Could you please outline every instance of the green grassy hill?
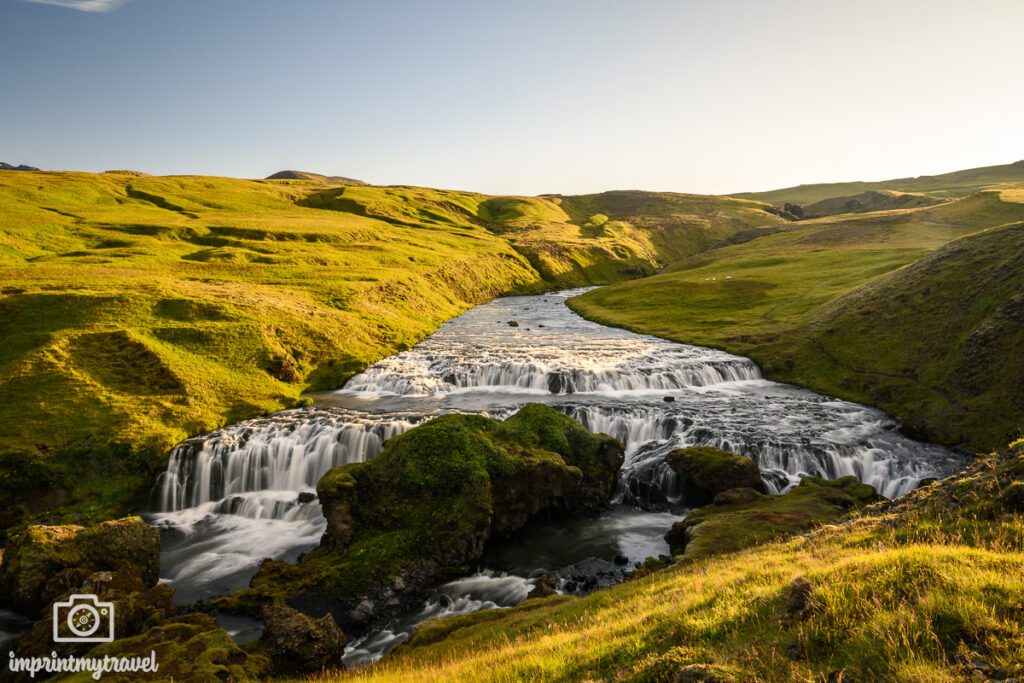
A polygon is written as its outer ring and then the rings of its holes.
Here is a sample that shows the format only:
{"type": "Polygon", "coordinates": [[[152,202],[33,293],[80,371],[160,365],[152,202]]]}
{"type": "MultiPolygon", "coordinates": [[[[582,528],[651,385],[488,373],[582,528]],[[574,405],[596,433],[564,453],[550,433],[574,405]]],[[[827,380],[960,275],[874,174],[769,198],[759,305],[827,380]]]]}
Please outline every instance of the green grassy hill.
{"type": "Polygon", "coordinates": [[[491,610],[423,624],[409,643],[371,669],[319,677],[324,681],[476,681],[483,676],[492,681],[659,681],[743,683],[749,681],[870,681],[932,683],[972,680],[1015,680],[1024,675],[1024,560],[1021,543],[1024,526],[1024,452],[987,456],[965,472],[912,493],[897,502],[879,503],[844,521],[792,538],[694,560],[684,557],[669,568],[581,598],[562,596],[531,600],[515,608],[491,610]]]}
{"type": "Polygon", "coordinates": [[[857,182],[809,184],[765,192],[736,193],[732,196],[760,201],[779,206],[787,202],[802,205],[839,197],[849,197],[869,191],[891,191],[926,194],[949,198],[962,197],[982,189],[1005,184],[1024,183],[1024,160],[1010,164],[970,169],[932,176],[923,176],[875,182],[857,182]]]}
{"type": "Polygon", "coordinates": [[[1016,260],[1024,241],[1018,223],[1024,219],[1024,189],[989,190],[934,207],[832,217],[796,223],[787,231],[710,251],[675,264],[656,276],[595,291],[569,302],[575,310],[594,320],[681,341],[720,347],[753,357],[771,377],[854,400],[873,403],[901,417],[922,437],[984,449],[995,448],[1024,427],[1024,409],[1019,402],[1020,363],[1012,349],[1021,332],[1015,306],[1024,275],[1016,260]],[[965,237],[994,226],[1008,226],[972,237],[965,237]]]}
{"type": "Polygon", "coordinates": [[[898,209],[918,208],[942,203],[947,200],[921,193],[898,192],[890,190],[870,190],[857,195],[829,198],[803,206],[803,217],[812,218],[851,213],[862,213],[898,209]]]}
{"type": "Polygon", "coordinates": [[[155,177],[128,171],[101,174],[0,172],[0,414],[0,490],[44,510],[64,502],[102,517],[127,504],[123,498],[148,486],[167,449],[185,437],[239,419],[295,405],[304,390],[334,388],[364,366],[415,343],[467,307],[502,294],[615,281],[653,271],[680,254],[690,255],[734,231],[782,222],[756,201],[632,192],[630,209],[607,221],[563,209],[561,205],[603,207],[602,199],[502,197],[411,187],[373,187],[300,174],[297,179],[258,181],[193,176],[155,177]],[[643,221],[645,200],[658,207],[643,221]]]}

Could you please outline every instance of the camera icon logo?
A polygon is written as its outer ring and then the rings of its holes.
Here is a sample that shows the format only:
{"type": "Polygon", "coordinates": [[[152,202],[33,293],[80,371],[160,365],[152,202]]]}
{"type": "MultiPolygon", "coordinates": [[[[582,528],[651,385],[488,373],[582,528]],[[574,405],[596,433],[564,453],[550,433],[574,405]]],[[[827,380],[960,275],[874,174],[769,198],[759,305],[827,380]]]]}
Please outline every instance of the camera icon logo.
{"type": "Polygon", "coordinates": [[[100,602],[96,595],[88,594],[71,595],[67,602],[58,602],[53,604],[53,641],[57,643],[94,643],[113,642],[115,635],[114,604],[109,602],[100,602]]]}

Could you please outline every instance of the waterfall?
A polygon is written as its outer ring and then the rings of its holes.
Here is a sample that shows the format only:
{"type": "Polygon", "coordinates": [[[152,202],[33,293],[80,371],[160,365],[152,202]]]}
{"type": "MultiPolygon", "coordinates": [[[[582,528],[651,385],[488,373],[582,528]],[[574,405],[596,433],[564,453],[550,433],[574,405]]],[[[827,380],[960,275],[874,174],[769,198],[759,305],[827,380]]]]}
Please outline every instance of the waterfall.
{"type": "Polygon", "coordinates": [[[757,462],[769,492],[781,494],[809,475],[830,479],[851,475],[871,485],[885,497],[894,498],[914,489],[923,478],[939,475],[960,465],[959,457],[943,448],[919,444],[903,437],[894,430],[895,423],[879,411],[821,397],[801,402],[799,413],[794,402],[776,394],[770,407],[754,393],[722,400],[712,397],[686,404],[606,405],[566,406],[562,410],[592,431],[607,433],[626,443],[626,456],[618,496],[627,502],[645,502],[637,492],[656,488],[668,501],[679,501],[680,494],[674,473],[664,460],[671,450],[693,446],[711,446],[745,455],[757,462]]]}
{"type": "Polygon", "coordinates": [[[314,489],[317,482],[330,468],[343,464],[363,462],[379,453],[387,439],[412,427],[422,416],[388,419],[347,411],[328,411],[312,409],[287,411],[268,417],[241,422],[210,434],[185,441],[172,451],[167,471],[162,474],[157,486],[159,493],[158,511],[169,512],[202,507],[206,510],[255,518],[282,516],[290,506],[278,498],[281,492],[296,492],[314,489]]]}
{"type": "MultiPolygon", "coordinates": [[[[155,488],[152,522],[163,530],[162,578],[176,588],[179,600],[197,600],[244,586],[265,557],[290,560],[317,545],[326,524],[315,496],[316,481],[332,467],[376,457],[387,439],[444,412],[480,413],[504,418],[529,401],[546,402],[596,432],[608,433],[627,444],[618,500],[657,509],[684,504],[674,473],[663,460],[668,451],[685,446],[709,445],[741,453],[757,461],[769,491],[782,494],[807,474],[829,478],[852,474],[890,498],[904,494],[925,477],[939,477],[961,466],[960,456],[943,448],[915,442],[895,432],[895,423],[880,411],[764,380],[753,361],[721,351],[680,344],[587,322],[564,306],[565,294],[504,298],[475,308],[453,320],[415,347],[372,365],[313,408],[292,410],[236,424],[177,445],[155,488]]],[[[638,534],[612,524],[599,530],[626,556],[656,553],[663,543],[660,522],[643,528],[650,542],[635,544],[638,534]]],[[[464,585],[516,586],[517,596],[525,590],[522,578],[494,581],[492,577],[464,585]]],[[[488,599],[466,599],[458,604],[485,605],[488,599]]]]}

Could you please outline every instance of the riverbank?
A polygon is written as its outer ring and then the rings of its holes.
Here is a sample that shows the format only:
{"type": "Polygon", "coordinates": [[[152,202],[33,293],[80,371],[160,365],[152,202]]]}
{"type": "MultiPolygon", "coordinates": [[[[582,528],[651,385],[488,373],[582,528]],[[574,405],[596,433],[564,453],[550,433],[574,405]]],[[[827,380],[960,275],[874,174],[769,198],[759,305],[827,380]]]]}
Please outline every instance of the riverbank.
{"type": "Polygon", "coordinates": [[[1024,431],[1024,364],[1017,350],[1024,342],[1021,318],[1024,272],[1015,259],[1024,238],[1024,189],[1007,188],[982,192],[938,206],[800,221],[785,232],[715,249],[667,268],[663,273],[636,282],[616,284],[571,300],[569,306],[588,319],[686,343],[702,344],[751,357],[770,377],[880,408],[902,419],[905,432],[919,438],[984,452],[1004,446],[1024,431]]]}

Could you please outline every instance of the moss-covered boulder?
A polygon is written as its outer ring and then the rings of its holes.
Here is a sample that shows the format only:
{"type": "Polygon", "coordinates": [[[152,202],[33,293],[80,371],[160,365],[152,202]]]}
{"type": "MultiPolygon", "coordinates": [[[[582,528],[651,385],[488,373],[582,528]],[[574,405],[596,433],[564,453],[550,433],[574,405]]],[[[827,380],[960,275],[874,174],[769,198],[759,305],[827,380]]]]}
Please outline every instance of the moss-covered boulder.
{"type": "Polygon", "coordinates": [[[852,476],[831,480],[815,477],[805,477],[797,487],[781,496],[750,495],[750,491],[721,496],[722,503],[691,511],[685,519],[673,525],[665,538],[674,554],[683,554],[686,559],[696,559],[714,554],[742,549],[780,536],[801,532],[836,519],[853,510],[880,499],[875,489],[852,476]]]}
{"type": "Polygon", "coordinates": [[[328,525],[320,547],[304,556],[299,565],[265,561],[248,590],[217,603],[220,608],[256,614],[263,605],[283,602],[313,616],[331,613],[346,634],[357,635],[371,624],[384,621],[390,613],[420,605],[431,585],[469,572],[492,536],[512,533],[532,521],[561,515],[593,513],[609,503],[624,456],[623,444],[608,436],[588,432],[581,424],[547,406],[531,404],[504,421],[476,415],[444,415],[391,439],[373,461],[334,468],[319,481],[317,491],[328,525]]]}
{"type": "Polygon", "coordinates": [[[534,518],[556,514],[593,512],[607,503],[623,460],[623,446],[611,437],[591,434],[577,422],[546,406],[532,403],[504,422],[478,415],[445,415],[390,440],[383,452],[370,462],[337,467],[322,478],[317,490],[328,525],[321,551],[345,551],[346,563],[353,562],[360,568],[350,567],[338,587],[343,593],[360,592],[415,566],[437,575],[479,559],[490,535],[515,532],[534,518]]]}
{"type": "MultiPolygon", "coordinates": [[[[218,626],[214,618],[206,614],[193,613],[181,616],[129,638],[119,638],[95,648],[88,653],[91,658],[148,656],[152,651],[159,666],[155,680],[168,681],[242,681],[253,680],[269,668],[269,660],[257,653],[248,653],[234,643],[226,631],[218,626]]],[[[145,679],[136,674],[105,673],[102,680],[133,682],[145,679]]],[[[71,680],[86,682],[91,680],[86,673],[71,680]]]]}
{"type": "Polygon", "coordinates": [[[756,462],[750,458],[713,447],[701,446],[674,450],[665,456],[666,461],[677,476],[679,488],[689,506],[694,507],[710,504],[718,494],[731,489],[746,487],[764,493],[766,489],[756,462]]]}
{"type": "Polygon", "coordinates": [[[87,527],[74,525],[56,526],[31,526],[11,539],[11,543],[4,553],[0,567],[0,603],[26,615],[37,615],[54,600],[79,587],[96,575],[102,575],[106,588],[126,592],[149,588],[156,584],[158,576],[160,545],[158,532],[135,516],[87,527]]]}

